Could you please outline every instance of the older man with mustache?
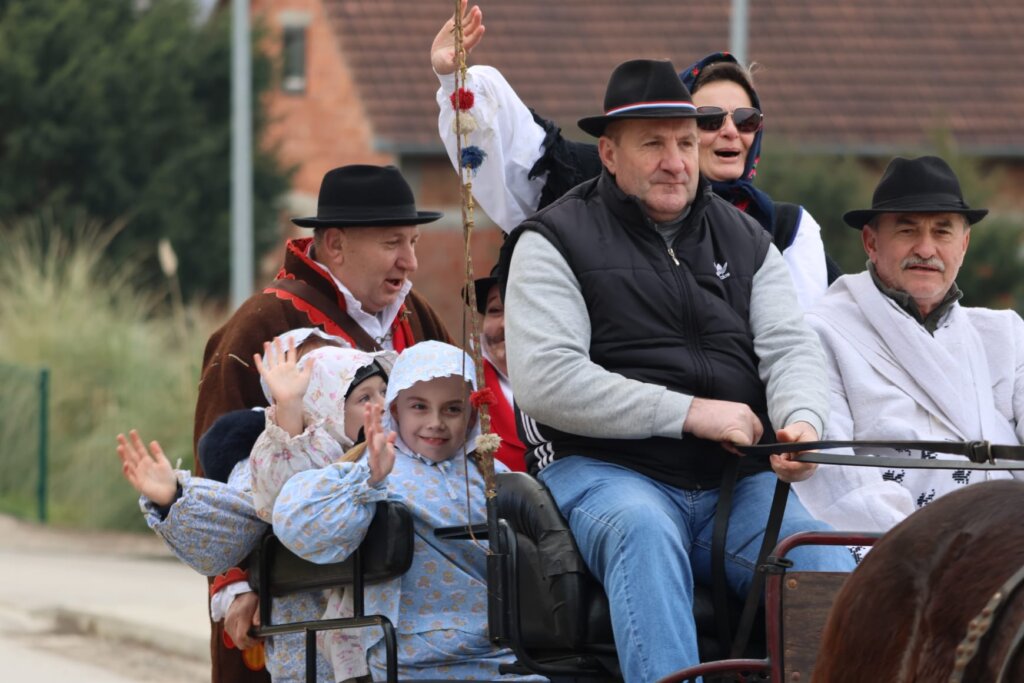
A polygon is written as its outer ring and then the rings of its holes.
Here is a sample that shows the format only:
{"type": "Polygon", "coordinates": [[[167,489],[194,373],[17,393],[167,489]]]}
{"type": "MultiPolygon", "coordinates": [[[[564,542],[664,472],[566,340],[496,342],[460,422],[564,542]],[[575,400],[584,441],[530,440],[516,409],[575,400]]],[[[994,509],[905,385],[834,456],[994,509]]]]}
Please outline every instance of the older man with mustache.
{"type": "MultiPolygon", "coordinates": [[[[847,212],[843,220],[861,232],[868,258],[867,271],[838,279],[807,318],[825,345],[831,385],[831,417],[825,434],[828,439],[925,440],[987,440],[998,444],[1024,443],[1024,321],[1014,311],[961,307],[958,302],[962,295],[955,281],[970,242],[971,226],[987,215],[987,210],[967,207],[956,175],[943,159],[928,156],[915,159],[896,158],[890,163],[874,193],[872,209],[847,212]]],[[[886,469],[826,466],[811,479],[794,486],[804,505],[817,517],[841,529],[885,531],[936,498],[955,489],[985,479],[1011,478],[1009,471],[886,469]]],[[[921,458],[961,458],[924,451],[921,458]]]]}

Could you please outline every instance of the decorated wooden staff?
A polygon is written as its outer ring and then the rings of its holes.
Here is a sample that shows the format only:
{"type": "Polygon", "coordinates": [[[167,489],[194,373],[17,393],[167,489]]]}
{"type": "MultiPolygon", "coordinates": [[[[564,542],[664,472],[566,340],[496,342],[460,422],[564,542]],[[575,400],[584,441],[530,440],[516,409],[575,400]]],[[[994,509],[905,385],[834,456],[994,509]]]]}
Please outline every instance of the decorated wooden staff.
{"type": "MultiPolygon", "coordinates": [[[[465,335],[467,311],[469,316],[472,339],[480,339],[480,322],[478,317],[471,248],[474,223],[474,200],[472,194],[472,178],[487,155],[479,148],[468,144],[468,135],[478,128],[472,113],[474,102],[474,93],[466,87],[467,64],[464,42],[462,0],[455,0],[454,23],[454,44],[456,64],[455,89],[450,99],[455,112],[454,124],[457,142],[457,156],[460,160],[460,170],[465,272],[467,296],[463,319],[463,330],[465,335]]],[[[496,400],[492,390],[481,382],[479,389],[472,394],[471,403],[478,410],[481,433],[475,444],[476,460],[484,479],[487,499],[496,496],[494,474],[494,455],[501,443],[500,437],[491,431],[489,408],[496,400]]],[[[484,373],[480,344],[463,344],[469,349],[475,365],[476,377],[483,379],[484,373]]]]}

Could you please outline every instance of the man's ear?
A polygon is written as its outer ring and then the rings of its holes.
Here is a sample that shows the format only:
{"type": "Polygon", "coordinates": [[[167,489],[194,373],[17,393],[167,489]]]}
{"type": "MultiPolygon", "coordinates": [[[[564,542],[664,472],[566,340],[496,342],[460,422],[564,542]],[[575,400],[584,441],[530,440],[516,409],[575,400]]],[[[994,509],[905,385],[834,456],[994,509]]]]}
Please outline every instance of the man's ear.
{"type": "Polygon", "coordinates": [[[600,160],[606,169],[614,176],[616,172],[616,167],[617,149],[616,144],[613,139],[607,136],[601,136],[598,141],[598,148],[600,160]]]}
{"type": "Polygon", "coordinates": [[[876,262],[877,246],[877,240],[878,234],[876,229],[869,224],[867,224],[861,229],[862,241],[865,251],[872,263],[876,262]]]}
{"type": "Polygon", "coordinates": [[[317,255],[319,260],[328,265],[339,266],[343,264],[344,260],[346,235],[343,228],[323,228],[324,232],[319,243],[320,251],[317,255]]]}

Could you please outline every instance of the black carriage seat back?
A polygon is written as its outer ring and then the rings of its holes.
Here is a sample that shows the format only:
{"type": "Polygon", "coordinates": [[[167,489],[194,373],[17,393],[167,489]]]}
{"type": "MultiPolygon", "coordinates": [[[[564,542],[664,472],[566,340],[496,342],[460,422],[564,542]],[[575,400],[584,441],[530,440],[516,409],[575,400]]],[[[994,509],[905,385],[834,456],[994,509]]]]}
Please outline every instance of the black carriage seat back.
{"type": "Polygon", "coordinates": [[[511,472],[497,475],[497,518],[505,520],[516,535],[518,578],[518,594],[526,598],[519,605],[521,643],[528,648],[579,650],[589,644],[613,644],[607,599],[601,586],[587,570],[570,530],[546,487],[539,481],[524,473],[511,472]]]}
{"type": "MultiPolygon", "coordinates": [[[[492,541],[492,550],[498,554],[489,569],[488,581],[491,586],[489,622],[493,639],[514,649],[522,662],[524,652],[534,661],[555,656],[614,656],[614,641],[607,597],[601,585],[588,571],[567,523],[546,487],[538,480],[524,473],[511,472],[497,475],[496,515],[513,539],[499,539],[497,547],[492,541]],[[516,605],[508,605],[506,598],[518,598],[516,605]],[[510,546],[513,551],[508,558],[501,555],[510,546]]],[[[701,661],[711,661],[729,657],[718,642],[714,612],[714,603],[709,586],[696,585],[693,606],[701,661]]],[[[765,652],[763,619],[759,619],[746,654],[752,657],[762,657],[765,652]]],[[[733,596],[730,612],[736,621],[742,609],[742,600],[733,596]]]]}
{"type": "Polygon", "coordinates": [[[261,624],[254,632],[258,637],[300,632],[306,633],[305,677],[306,683],[316,683],[317,677],[315,632],[376,626],[382,628],[386,650],[387,682],[397,683],[397,640],[393,626],[385,615],[364,615],[364,585],[402,576],[411,566],[414,542],[413,516],[405,506],[398,502],[382,501],[377,503],[374,515],[363,540],[350,556],[340,563],[317,564],[295,555],[269,530],[249,559],[250,583],[261,596],[259,604],[261,624]],[[351,585],[354,616],[274,625],[271,619],[273,598],[299,592],[307,592],[351,585]]]}
{"type": "Polygon", "coordinates": [[[400,503],[388,501],[377,502],[374,517],[357,552],[342,562],[327,564],[318,564],[302,558],[287,549],[270,530],[265,535],[259,549],[250,556],[250,584],[262,595],[277,597],[299,592],[305,592],[354,584],[357,578],[357,566],[361,566],[361,582],[374,583],[401,576],[411,567],[413,551],[413,521],[410,511],[400,503]]]}

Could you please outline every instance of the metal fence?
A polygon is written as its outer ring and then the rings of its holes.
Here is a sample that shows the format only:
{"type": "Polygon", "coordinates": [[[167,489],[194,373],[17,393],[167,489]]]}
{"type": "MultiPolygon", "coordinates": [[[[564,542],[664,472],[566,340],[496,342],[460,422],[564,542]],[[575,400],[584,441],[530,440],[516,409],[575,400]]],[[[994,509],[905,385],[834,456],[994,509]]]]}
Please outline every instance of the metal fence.
{"type": "Polygon", "coordinates": [[[25,518],[34,517],[44,523],[47,519],[48,434],[49,424],[49,393],[50,373],[48,368],[36,368],[0,362],[0,511],[25,518]]]}

